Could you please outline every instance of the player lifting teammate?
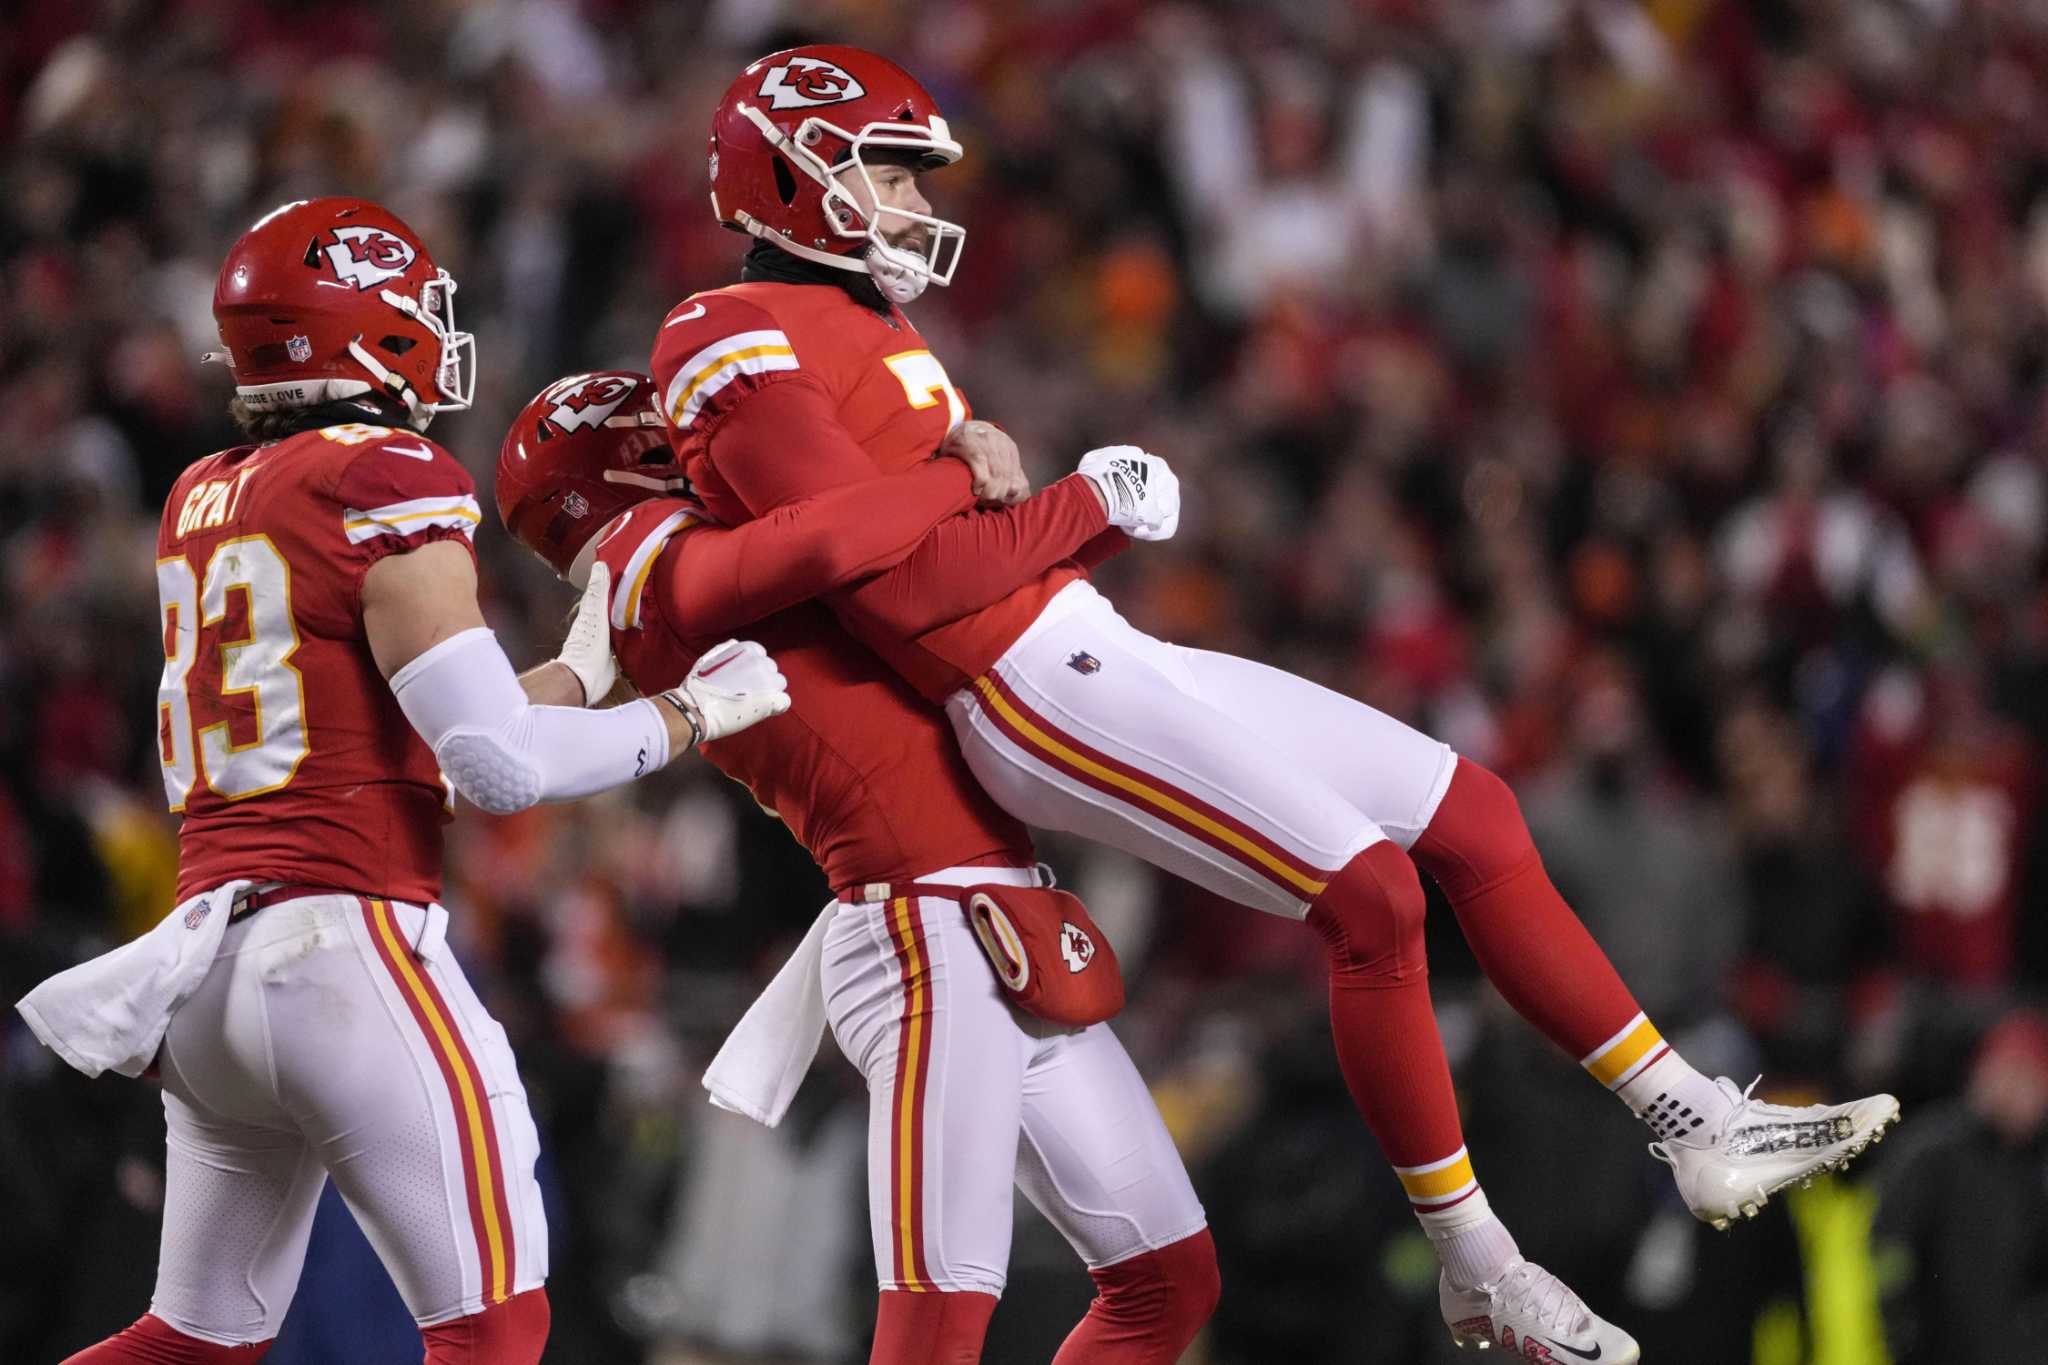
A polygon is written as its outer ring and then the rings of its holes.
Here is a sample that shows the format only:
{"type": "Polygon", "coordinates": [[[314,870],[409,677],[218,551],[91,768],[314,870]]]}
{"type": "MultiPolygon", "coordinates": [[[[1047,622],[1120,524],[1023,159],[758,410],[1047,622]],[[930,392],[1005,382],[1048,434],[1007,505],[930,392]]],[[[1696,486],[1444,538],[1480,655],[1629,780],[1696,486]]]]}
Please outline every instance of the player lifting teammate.
{"type": "MultiPolygon", "coordinates": [[[[573,583],[617,584],[610,621],[617,659],[642,691],[665,686],[707,640],[741,624],[769,646],[791,682],[792,712],[776,722],[706,747],[705,756],[778,815],[815,858],[838,897],[706,1079],[725,1104],[776,1123],[817,1046],[821,1014],[870,1086],[869,1200],[881,1293],[872,1358],[878,1365],[950,1365],[978,1360],[988,1320],[1006,1280],[1015,1182],[1084,1257],[1101,1293],[1057,1357],[1058,1365],[1161,1365],[1176,1360],[1207,1317],[1218,1292],[1214,1256],[1201,1208],[1145,1086],[1102,1017],[1121,999],[1112,954],[1097,952],[1077,903],[1054,896],[1035,867],[1028,833],[975,785],[941,716],[809,598],[891,570],[916,589],[896,595],[897,625],[915,632],[944,612],[988,604],[1072,553],[1094,558],[1122,547],[1088,478],[1067,479],[1020,506],[956,517],[974,502],[963,465],[947,458],[794,502],[738,529],[717,527],[695,502],[659,494],[684,485],[647,377],[611,372],[568,377],[544,391],[520,414],[501,451],[495,497],[508,530],[573,583]],[[1050,1023],[1010,1006],[969,920],[977,905],[1006,978],[1029,996],[1033,983],[1088,996],[1050,1023]],[[1074,927],[1073,958],[1029,932],[1057,908],[1074,927]]],[[[947,451],[975,458],[972,439],[954,439],[947,451]]]]}
{"type": "MultiPolygon", "coordinates": [[[[1644,1120],[1694,1214],[1719,1226],[1753,1213],[1779,1188],[1857,1155],[1898,1114],[1889,1095],[1845,1105],[1784,1109],[1695,1071],[1661,1037],[1547,877],[1512,794],[1496,776],[1415,730],[1348,698],[1251,661],[1162,643],[1123,621],[1075,563],[1052,568],[998,602],[918,633],[897,629],[880,605],[909,590],[900,568],[824,600],[846,625],[948,715],[965,758],[984,788],[1017,819],[1111,843],[1250,907],[1305,920],[1327,943],[1333,1031],[1343,1076],[1441,1258],[1441,1309],[1457,1341],[1631,1362],[1636,1344],[1520,1253],[1483,1194],[1468,1158],[1427,988],[1418,866],[1441,884],[1481,965],[1502,996],[1644,1120]]],[[[690,297],[667,317],[652,363],[676,453],[712,516],[735,525],[822,491],[914,468],[968,417],[966,404],[901,308],[957,268],[964,231],[930,212],[917,177],[963,154],[927,91],[892,63],[855,48],[817,45],[778,53],[747,67],[713,116],[710,187],[717,220],[754,237],[740,284],[690,297]]],[[[1170,472],[1155,458],[1127,449],[1105,472],[1147,537],[1170,535],[1177,504],[1170,472]]]]}
{"type": "Polygon", "coordinates": [[[758,645],[725,644],[661,698],[588,711],[610,666],[601,600],[580,615],[561,658],[518,678],[478,611],[473,540],[479,514],[469,473],[423,433],[434,413],[468,407],[474,353],[452,320],[453,282],[401,220],[368,201],[331,198],[285,204],[236,242],[219,276],[213,305],[248,442],[202,459],[178,477],[162,515],[157,564],[165,652],[157,720],[168,805],[182,814],[177,909],[143,939],[45,982],[19,1005],[39,1036],[82,1071],[156,1075],[163,1085],[168,1147],[160,1264],[149,1314],[71,1364],[249,1362],[263,1357],[294,1295],[321,1186],[333,1178],[421,1328],[427,1362],[537,1362],[548,1331],[546,1226],[533,1171],[538,1141],[509,1046],[447,949],[440,895],[443,831],[454,789],[494,813],[593,793],[655,770],[696,742],[731,733],[787,707],[779,676],[758,645]]]}

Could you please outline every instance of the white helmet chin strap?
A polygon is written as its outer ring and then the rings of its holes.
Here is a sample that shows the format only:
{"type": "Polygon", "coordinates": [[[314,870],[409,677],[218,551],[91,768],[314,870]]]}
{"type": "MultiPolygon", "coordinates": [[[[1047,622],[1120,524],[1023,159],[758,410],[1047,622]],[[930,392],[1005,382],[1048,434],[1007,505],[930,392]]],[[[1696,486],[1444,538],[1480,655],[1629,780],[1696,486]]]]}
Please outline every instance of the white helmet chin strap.
{"type": "Polygon", "coordinates": [[[383,366],[363,344],[360,334],[350,342],[347,348],[352,356],[375,377],[386,393],[404,403],[411,423],[423,432],[440,406],[423,403],[413,388],[405,379],[383,366]]]}
{"type": "Polygon", "coordinates": [[[833,253],[801,245],[742,211],[735,216],[749,233],[803,259],[834,268],[870,276],[886,298],[898,306],[915,301],[933,279],[913,257],[877,240],[863,253],[852,255],[833,253]]]}
{"type": "MultiPolygon", "coordinates": [[[[572,561],[568,569],[561,577],[579,590],[587,588],[591,570],[595,563],[598,543],[605,538],[604,527],[599,527],[589,536],[572,561]]],[[[621,512],[615,521],[627,514],[621,512]]],[[[613,523],[607,522],[604,526],[608,527],[613,523]]]]}
{"type": "Polygon", "coordinates": [[[925,290],[933,278],[923,263],[892,247],[879,242],[871,245],[865,254],[867,271],[885,297],[898,306],[915,301],[925,290]]]}

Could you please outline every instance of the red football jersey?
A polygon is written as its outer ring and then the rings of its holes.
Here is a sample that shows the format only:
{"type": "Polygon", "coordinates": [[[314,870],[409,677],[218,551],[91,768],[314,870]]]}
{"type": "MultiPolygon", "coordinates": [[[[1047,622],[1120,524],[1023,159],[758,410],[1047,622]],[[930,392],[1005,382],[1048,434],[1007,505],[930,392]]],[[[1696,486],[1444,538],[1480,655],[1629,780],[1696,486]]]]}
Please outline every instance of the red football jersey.
{"type": "Polygon", "coordinates": [[[187,468],[173,487],[159,531],[157,569],[165,663],[159,690],[158,739],[169,808],[183,814],[177,895],[182,899],[238,877],[283,881],[425,902],[438,897],[449,796],[433,755],[405,718],[370,653],[361,619],[360,586],[368,567],[384,556],[445,538],[470,546],[479,517],[472,478],[447,452],[412,431],[351,423],[216,453],[187,468]]]}
{"type": "MultiPolygon", "coordinates": [[[[827,488],[913,467],[932,456],[969,409],[942,366],[899,308],[882,316],[831,285],[745,283],[692,296],[671,313],[659,334],[652,362],[674,446],[707,509],[722,523],[736,524],[827,488]]],[[[906,640],[844,600],[831,603],[847,624],[930,699],[942,699],[988,669],[1027,628],[1057,591],[1086,572],[1078,563],[1063,563],[1033,576],[1000,601],[906,640]]]]}
{"type": "Polygon", "coordinates": [[[2023,733],[1985,714],[1979,702],[1932,695],[1896,676],[1886,676],[1871,690],[1850,757],[1851,824],[1873,868],[1881,870],[1881,889],[1894,919],[1900,956],[1912,969],[1961,989],[1992,991],[2010,988],[2017,970],[2021,916],[2026,912],[2027,832],[2033,828],[2040,783],[2039,757],[2023,733]]]}
{"type": "MultiPolygon", "coordinates": [[[[701,748],[706,758],[782,819],[836,888],[903,879],[958,865],[1028,866],[1033,857],[1028,831],[991,801],[968,773],[946,720],[814,603],[807,602],[746,625],[742,633],[766,646],[788,681],[791,711],[701,748]]],[[[612,612],[613,649],[630,681],[648,695],[679,683],[700,655],[736,628],[724,617],[697,626],[686,619],[699,594],[714,611],[745,612],[731,585],[733,562],[765,558],[758,551],[734,553],[729,539],[755,529],[728,530],[696,520],[685,502],[661,498],[638,505],[603,534],[598,553],[618,585],[612,612]],[[696,594],[697,583],[714,579],[710,592],[696,594]]]]}

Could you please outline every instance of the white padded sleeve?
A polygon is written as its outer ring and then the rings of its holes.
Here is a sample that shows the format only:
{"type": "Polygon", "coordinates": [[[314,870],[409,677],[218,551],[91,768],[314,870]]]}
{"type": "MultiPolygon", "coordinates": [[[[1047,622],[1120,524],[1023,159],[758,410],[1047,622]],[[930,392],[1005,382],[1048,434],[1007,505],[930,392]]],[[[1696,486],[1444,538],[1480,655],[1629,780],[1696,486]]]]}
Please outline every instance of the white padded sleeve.
{"type": "Polygon", "coordinates": [[[532,705],[492,632],[478,626],[439,643],[402,667],[389,682],[403,713],[430,747],[453,786],[480,809],[496,814],[511,813],[539,802],[577,799],[616,786],[663,766],[669,758],[667,728],[653,700],[641,700],[601,710],[532,705]]]}

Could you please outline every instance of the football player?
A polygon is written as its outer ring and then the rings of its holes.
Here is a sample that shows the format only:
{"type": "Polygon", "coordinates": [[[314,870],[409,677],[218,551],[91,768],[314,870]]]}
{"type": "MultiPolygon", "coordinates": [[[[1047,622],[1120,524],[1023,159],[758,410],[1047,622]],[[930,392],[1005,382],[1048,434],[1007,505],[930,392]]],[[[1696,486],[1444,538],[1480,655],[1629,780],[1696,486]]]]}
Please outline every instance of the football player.
{"type": "MultiPolygon", "coordinates": [[[[1067,904],[1066,937],[1052,953],[980,941],[969,917],[999,900],[1012,927],[1053,903],[1026,831],[975,785],[941,716],[809,598],[894,568],[914,590],[899,596],[902,629],[918,631],[944,612],[986,605],[1070,554],[1098,557],[1119,546],[1091,480],[1071,477],[1017,507],[953,517],[974,504],[967,467],[946,458],[797,501],[736,529],[716,526],[686,492],[647,376],[610,372],[570,376],[544,390],[519,416],[501,449],[495,499],[507,529],[573,584],[612,582],[611,641],[629,681],[650,692],[681,676],[701,644],[739,626],[767,644],[790,681],[791,713],[703,751],[803,842],[838,893],[790,975],[793,996],[817,1006],[870,1087],[869,1200],[880,1296],[872,1360],[878,1365],[947,1365],[978,1360],[987,1323],[1006,1280],[1014,1181],[1077,1249],[1101,1292],[1056,1359],[1063,1365],[1142,1365],[1175,1361],[1214,1307],[1218,1274],[1203,1212],[1147,1089],[1106,1023],[1039,1019],[1008,1001],[1043,966],[1059,988],[1098,982],[1115,967],[1067,904]]],[[[817,1026],[773,1072],[793,1089],[817,1043],[817,1026]]],[[[766,1098],[743,1111],[774,1123],[779,1107],[766,1098]]]]}
{"type": "MultiPolygon", "coordinates": [[[[1109,842],[1247,906],[1305,921],[1327,943],[1337,1056],[1354,1100],[1391,1162],[1442,1262],[1440,1305],[1456,1340],[1627,1362],[1637,1347],[1520,1252],[1482,1193],[1467,1155],[1427,989],[1418,865],[1441,883],[1482,966],[1506,999],[1648,1124],[1693,1213],[1719,1226],[1754,1213],[1779,1188],[1854,1157],[1897,1117],[1896,1101],[1881,1095],[1849,1105],[1784,1109],[1696,1071],[1662,1038],[1550,882],[1506,784],[1441,743],[1350,699],[1256,662],[1162,643],[1124,621],[1075,563],[1056,566],[995,604],[916,634],[897,629],[880,605],[902,590],[900,568],[824,599],[847,626],[948,715],[971,770],[1000,805],[1025,822],[1109,842]]],[[[712,207],[719,223],[754,237],[738,284],[692,296],[672,311],[658,334],[652,363],[675,450],[712,516],[733,525],[831,487],[913,467],[970,418],[965,401],[902,309],[957,268],[965,231],[931,212],[919,176],[963,154],[928,91],[891,62],[850,46],[810,46],[761,58],[732,83],[714,114],[710,146],[712,207]]],[[[1163,461],[1126,447],[1097,455],[1105,482],[1140,539],[1171,534],[1178,492],[1163,461]]]]}
{"type": "Polygon", "coordinates": [[[491,813],[586,795],[656,770],[697,742],[728,735],[787,707],[780,677],[758,645],[726,642],[654,699],[586,711],[612,685],[601,603],[578,619],[562,657],[518,677],[478,611],[473,538],[480,515],[469,473],[423,433],[434,414],[467,407],[474,375],[470,338],[452,325],[453,281],[399,218],[366,200],[327,198],[282,205],[236,241],[219,275],[213,306],[247,442],[198,461],[177,479],[161,519],[157,562],[163,655],[157,723],[167,803],[182,815],[177,910],[144,939],[47,981],[20,1004],[36,1032],[87,1075],[111,1068],[161,1079],[168,1148],[159,1271],[149,1313],[123,1332],[72,1357],[74,1364],[248,1362],[263,1357],[293,1298],[319,1193],[331,1177],[361,1224],[420,1328],[427,1362],[537,1362],[548,1331],[546,1227],[534,1171],[537,1137],[509,1046],[448,951],[441,906],[442,834],[456,790],[491,813]]]}

